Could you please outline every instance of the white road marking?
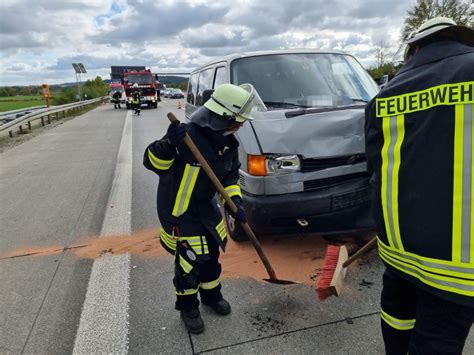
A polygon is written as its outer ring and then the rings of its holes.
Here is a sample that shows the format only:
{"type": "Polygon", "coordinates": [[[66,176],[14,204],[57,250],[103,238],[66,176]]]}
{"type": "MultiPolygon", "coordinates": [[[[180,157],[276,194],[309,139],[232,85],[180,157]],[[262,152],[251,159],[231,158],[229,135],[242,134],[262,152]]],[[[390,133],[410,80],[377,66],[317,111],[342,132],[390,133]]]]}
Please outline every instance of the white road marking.
{"type": "MultiPolygon", "coordinates": [[[[129,299],[130,256],[128,253],[121,255],[105,255],[94,261],[75,342],[73,353],[78,354],[107,353],[122,354],[128,353],[128,321],[129,299]]],[[[109,235],[126,235],[131,233],[131,213],[132,165],[132,111],[127,111],[121,142],[117,158],[117,163],[100,236],[109,235]]]]}

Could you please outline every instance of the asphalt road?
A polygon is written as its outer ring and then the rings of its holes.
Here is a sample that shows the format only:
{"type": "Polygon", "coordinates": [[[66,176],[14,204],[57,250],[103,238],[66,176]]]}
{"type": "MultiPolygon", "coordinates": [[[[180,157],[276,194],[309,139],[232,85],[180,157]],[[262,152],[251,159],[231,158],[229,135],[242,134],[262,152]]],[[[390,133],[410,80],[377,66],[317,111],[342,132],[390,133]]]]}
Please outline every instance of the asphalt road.
{"type": "MultiPolygon", "coordinates": [[[[0,260],[0,354],[56,354],[105,352],[118,353],[261,353],[382,354],[383,346],[380,332],[379,300],[382,266],[374,251],[349,269],[345,293],[324,303],[318,302],[310,285],[278,286],[243,277],[223,280],[223,292],[233,306],[233,313],[227,317],[218,317],[202,309],[207,331],[199,336],[187,334],[174,308],[174,292],[171,286],[172,259],[164,257],[149,257],[126,254],[115,256],[106,255],[94,261],[80,258],[70,250],[47,256],[25,256],[0,260]]],[[[165,113],[172,111],[181,119],[185,111],[177,109],[177,100],[165,99],[158,109],[144,110],[139,118],[124,110],[114,110],[112,105],[106,104],[84,115],[59,125],[0,155],[0,194],[1,198],[0,233],[0,254],[24,248],[65,247],[86,236],[99,237],[108,234],[123,234],[157,227],[155,203],[156,177],[142,167],[142,156],[145,148],[150,142],[164,134],[168,125],[165,113]]],[[[474,341],[472,333],[464,352],[474,354],[474,341]]]]}

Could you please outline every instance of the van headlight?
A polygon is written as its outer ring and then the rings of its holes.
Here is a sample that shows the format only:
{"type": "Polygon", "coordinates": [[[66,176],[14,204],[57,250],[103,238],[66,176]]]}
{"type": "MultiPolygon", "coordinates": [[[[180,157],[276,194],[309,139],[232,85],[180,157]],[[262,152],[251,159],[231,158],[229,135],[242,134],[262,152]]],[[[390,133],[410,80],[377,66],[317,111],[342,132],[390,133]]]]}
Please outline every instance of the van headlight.
{"type": "Polygon", "coordinates": [[[269,154],[264,156],[260,155],[249,155],[248,158],[247,165],[249,174],[256,176],[261,176],[281,174],[296,172],[301,170],[300,158],[296,155],[283,155],[269,154]]]}
{"type": "Polygon", "coordinates": [[[288,173],[292,172],[299,171],[301,167],[299,157],[296,155],[267,155],[266,158],[267,172],[270,174],[275,174],[288,173]]]}

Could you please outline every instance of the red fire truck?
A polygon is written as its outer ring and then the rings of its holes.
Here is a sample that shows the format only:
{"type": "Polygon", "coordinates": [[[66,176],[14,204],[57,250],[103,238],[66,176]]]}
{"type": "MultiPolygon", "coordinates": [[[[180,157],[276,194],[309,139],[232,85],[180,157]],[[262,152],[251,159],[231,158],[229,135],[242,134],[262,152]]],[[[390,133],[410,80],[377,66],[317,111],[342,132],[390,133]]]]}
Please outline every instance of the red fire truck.
{"type": "Polygon", "coordinates": [[[109,88],[109,95],[112,101],[113,94],[117,91],[119,91],[121,94],[120,103],[125,103],[126,101],[124,95],[124,89],[123,85],[119,82],[111,82],[109,88]]]}
{"type": "Polygon", "coordinates": [[[158,102],[156,77],[152,73],[150,69],[138,70],[140,71],[131,70],[124,72],[124,86],[127,99],[126,105],[127,109],[131,109],[132,105],[132,99],[133,85],[136,83],[140,92],[141,101],[142,105],[145,104],[150,108],[157,108],[158,102]]]}

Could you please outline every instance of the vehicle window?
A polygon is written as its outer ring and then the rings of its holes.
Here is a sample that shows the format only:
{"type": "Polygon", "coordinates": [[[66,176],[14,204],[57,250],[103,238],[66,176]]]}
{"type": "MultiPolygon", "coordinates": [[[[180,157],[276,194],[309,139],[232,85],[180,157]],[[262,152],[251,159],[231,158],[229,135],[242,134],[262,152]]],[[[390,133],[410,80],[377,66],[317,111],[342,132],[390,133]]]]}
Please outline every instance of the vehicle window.
{"type": "Polygon", "coordinates": [[[189,79],[187,93],[187,102],[194,105],[194,103],[197,91],[197,85],[198,73],[195,73],[191,75],[189,79]]]}
{"type": "Polygon", "coordinates": [[[203,104],[202,101],[202,95],[203,91],[207,90],[212,88],[213,72],[213,68],[209,68],[200,72],[198,84],[198,90],[196,98],[195,103],[196,106],[200,106],[203,104]]]}
{"type": "Polygon", "coordinates": [[[226,77],[227,72],[225,67],[218,67],[216,70],[215,78],[213,87],[214,89],[219,86],[225,83],[226,83],[226,77]]]}
{"type": "Polygon", "coordinates": [[[351,56],[340,54],[312,53],[303,53],[299,54],[280,54],[236,59],[231,66],[231,83],[238,85],[245,83],[253,84],[263,101],[269,109],[287,108],[293,106],[309,107],[349,105],[359,101],[369,101],[378,92],[378,87],[359,63],[351,56]]]}
{"type": "Polygon", "coordinates": [[[149,74],[129,74],[127,77],[129,83],[146,84],[150,84],[154,82],[152,76],[149,74]]]}

